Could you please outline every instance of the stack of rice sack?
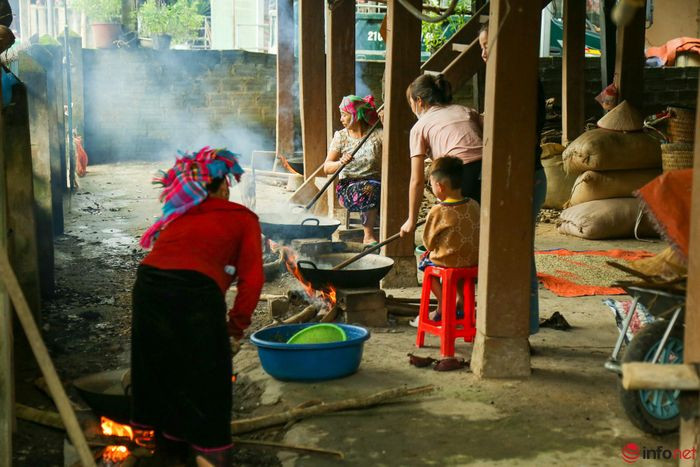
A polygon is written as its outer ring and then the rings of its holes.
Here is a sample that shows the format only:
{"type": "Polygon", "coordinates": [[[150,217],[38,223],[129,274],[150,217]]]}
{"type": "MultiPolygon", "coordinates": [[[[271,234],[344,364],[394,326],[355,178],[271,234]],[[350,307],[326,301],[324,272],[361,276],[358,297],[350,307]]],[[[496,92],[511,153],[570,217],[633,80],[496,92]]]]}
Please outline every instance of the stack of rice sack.
{"type": "MultiPolygon", "coordinates": [[[[560,217],[559,232],[588,239],[626,238],[635,236],[635,226],[641,211],[639,202],[632,194],[661,173],[661,151],[659,142],[643,132],[643,118],[625,100],[598,121],[598,128],[586,132],[569,144],[562,154],[563,167],[565,172],[576,177],[569,199],[560,217]]],[[[654,230],[644,215],[637,229],[637,234],[641,236],[657,236],[654,230]]]]}
{"type": "Polygon", "coordinates": [[[542,149],[541,160],[547,180],[547,191],[545,200],[543,204],[544,208],[556,209],[561,210],[570,198],[572,188],[576,180],[577,176],[572,174],[570,175],[565,172],[563,165],[562,154],[565,149],[563,145],[555,143],[545,143],[541,145],[542,149]]]}

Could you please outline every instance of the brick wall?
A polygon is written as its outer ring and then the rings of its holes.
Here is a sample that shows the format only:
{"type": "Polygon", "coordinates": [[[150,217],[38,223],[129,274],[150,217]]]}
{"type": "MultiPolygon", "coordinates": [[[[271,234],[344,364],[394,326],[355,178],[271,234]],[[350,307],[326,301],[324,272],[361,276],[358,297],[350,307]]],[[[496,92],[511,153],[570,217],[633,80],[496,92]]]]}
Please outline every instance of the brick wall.
{"type": "Polygon", "coordinates": [[[275,56],[241,51],[156,51],[149,49],[134,49],[100,50],[84,49],[86,147],[93,163],[128,159],[151,160],[174,155],[176,149],[194,149],[202,145],[227,146],[246,155],[253,149],[270,149],[274,147],[275,109],[275,56]]]}
{"type": "MultiPolygon", "coordinates": [[[[93,50],[84,49],[86,147],[93,163],[130,159],[151,160],[172,156],[177,148],[194,149],[204,144],[229,147],[247,156],[255,149],[274,150],[276,80],[275,75],[276,57],[272,55],[237,51],[156,51],[148,49],[93,50]]],[[[645,69],[645,107],[641,110],[646,116],[670,105],[695,106],[698,81],[698,68],[645,69]]],[[[359,62],[356,69],[358,95],[373,93],[381,103],[381,82],[384,66],[382,62],[359,62]]],[[[603,113],[594,98],[601,91],[599,59],[586,59],[586,115],[595,120],[603,113]]],[[[540,73],[547,96],[561,100],[561,58],[543,58],[540,64],[540,73]]],[[[471,85],[466,85],[455,95],[455,102],[472,105],[471,85]]],[[[295,113],[297,150],[301,150],[298,109],[295,113]]]]}

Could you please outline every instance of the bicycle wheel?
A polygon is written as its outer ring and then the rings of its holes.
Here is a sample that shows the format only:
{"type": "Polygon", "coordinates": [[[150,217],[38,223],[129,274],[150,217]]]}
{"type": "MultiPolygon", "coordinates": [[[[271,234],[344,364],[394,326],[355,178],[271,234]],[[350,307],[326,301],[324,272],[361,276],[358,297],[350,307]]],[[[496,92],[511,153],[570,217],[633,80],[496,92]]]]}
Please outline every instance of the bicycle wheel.
{"type": "MultiPolygon", "coordinates": [[[[680,390],[636,390],[628,391],[623,388],[620,379],[618,383],[621,402],[627,415],[634,425],[645,432],[656,435],[667,434],[678,430],[680,422],[679,398],[680,390]]],[[[663,335],[669,323],[664,320],[658,320],[646,326],[636,334],[627,347],[622,362],[651,362],[658,348],[663,335]]],[[[659,359],[658,363],[667,364],[680,364],[683,360],[683,326],[676,325],[669,336],[659,359]]]]}

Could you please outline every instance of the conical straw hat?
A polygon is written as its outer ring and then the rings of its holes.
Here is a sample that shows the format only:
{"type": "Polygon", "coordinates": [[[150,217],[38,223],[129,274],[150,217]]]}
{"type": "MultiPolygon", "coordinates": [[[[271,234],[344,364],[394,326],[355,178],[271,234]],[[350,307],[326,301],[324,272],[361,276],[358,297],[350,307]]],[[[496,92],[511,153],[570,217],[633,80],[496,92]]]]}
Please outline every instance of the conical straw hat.
{"type": "Polygon", "coordinates": [[[643,129],[643,119],[637,110],[632,107],[627,101],[623,101],[604,116],[596,124],[601,128],[619,131],[637,131],[643,129]]]}

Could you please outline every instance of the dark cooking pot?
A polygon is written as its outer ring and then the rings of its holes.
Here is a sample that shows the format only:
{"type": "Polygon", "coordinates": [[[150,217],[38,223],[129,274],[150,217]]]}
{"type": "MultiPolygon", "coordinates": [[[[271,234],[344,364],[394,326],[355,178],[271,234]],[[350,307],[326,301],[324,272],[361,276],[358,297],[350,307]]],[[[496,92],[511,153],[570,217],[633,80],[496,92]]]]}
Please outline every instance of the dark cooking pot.
{"type": "Polygon", "coordinates": [[[294,170],[299,174],[303,175],[304,173],[304,164],[303,157],[296,157],[292,158],[288,158],[287,161],[290,167],[294,170]]]}
{"type": "Polygon", "coordinates": [[[381,279],[390,271],[394,264],[393,259],[380,255],[370,254],[340,270],[334,271],[332,267],[356,255],[355,253],[332,253],[318,256],[315,261],[305,260],[297,260],[297,265],[303,278],[311,283],[314,288],[319,289],[329,285],[341,288],[377,287],[381,279]]]}
{"type": "Polygon", "coordinates": [[[82,398],[97,415],[104,416],[112,420],[122,424],[130,424],[130,406],[131,399],[124,387],[123,379],[127,370],[121,369],[98,373],[79,378],[73,381],[73,384],[82,398]]]}
{"type": "Polygon", "coordinates": [[[292,213],[280,213],[278,214],[263,214],[259,215],[259,219],[262,231],[265,236],[269,238],[288,240],[294,239],[313,238],[330,238],[333,233],[340,225],[340,221],[329,218],[315,216],[309,213],[296,214],[292,213]]]}

